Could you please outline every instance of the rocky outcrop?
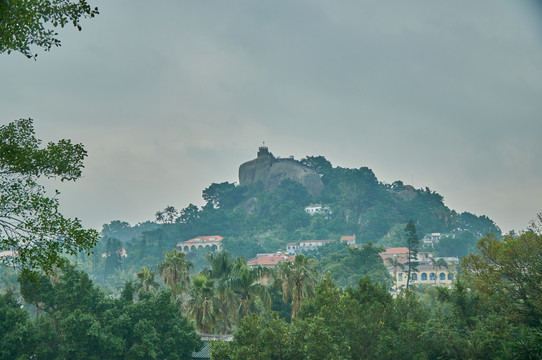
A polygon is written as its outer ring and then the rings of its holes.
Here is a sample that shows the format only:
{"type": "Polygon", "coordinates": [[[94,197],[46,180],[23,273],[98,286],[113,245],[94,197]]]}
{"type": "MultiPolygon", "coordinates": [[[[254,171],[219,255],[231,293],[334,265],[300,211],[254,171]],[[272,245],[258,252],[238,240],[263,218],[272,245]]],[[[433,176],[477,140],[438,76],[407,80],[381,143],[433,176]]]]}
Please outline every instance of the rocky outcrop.
{"type": "Polygon", "coordinates": [[[395,194],[402,199],[406,201],[409,201],[414,199],[417,195],[416,191],[414,187],[410,185],[405,185],[401,190],[396,192],[395,194]]]}
{"type": "Polygon", "coordinates": [[[242,186],[261,181],[267,190],[272,190],[278,186],[284,179],[289,179],[297,182],[303,185],[311,195],[316,196],[322,191],[323,185],[319,174],[294,159],[276,159],[266,146],[259,147],[259,150],[256,159],[247,162],[241,165],[239,169],[239,183],[242,186]]]}

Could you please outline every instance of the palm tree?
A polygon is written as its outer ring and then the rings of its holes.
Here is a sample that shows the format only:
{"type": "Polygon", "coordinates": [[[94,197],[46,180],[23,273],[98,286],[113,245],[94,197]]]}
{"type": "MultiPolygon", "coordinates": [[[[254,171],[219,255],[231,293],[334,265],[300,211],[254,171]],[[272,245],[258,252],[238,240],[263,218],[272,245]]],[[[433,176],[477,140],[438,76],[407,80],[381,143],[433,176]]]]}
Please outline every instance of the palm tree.
{"type": "Polygon", "coordinates": [[[216,290],[217,306],[217,318],[216,327],[218,332],[225,334],[233,333],[234,325],[239,323],[239,314],[240,300],[235,292],[226,279],[222,279],[217,282],[216,290]]]}
{"type": "Polygon", "coordinates": [[[158,264],[159,273],[163,280],[165,285],[170,289],[175,299],[186,289],[190,281],[189,270],[194,267],[193,263],[185,259],[185,254],[177,250],[173,250],[169,252],[164,252],[165,256],[165,260],[162,263],[158,264]]]}
{"type": "Polygon", "coordinates": [[[192,280],[192,285],[189,291],[189,298],[187,302],[188,314],[196,323],[197,329],[203,333],[210,333],[216,321],[216,302],[214,282],[213,280],[208,278],[204,275],[200,274],[193,277],[192,280]]]}
{"type": "Polygon", "coordinates": [[[233,263],[228,252],[222,251],[217,253],[209,252],[206,256],[207,261],[208,261],[210,266],[203,269],[202,272],[207,276],[213,279],[219,279],[229,277],[233,269],[233,263]]]}
{"type": "Polygon", "coordinates": [[[395,292],[397,293],[397,268],[402,268],[400,269],[404,271],[405,266],[404,265],[404,264],[400,262],[397,258],[393,257],[389,258],[387,258],[386,261],[388,264],[394,268],[394,274],[395,292]]]}
{"type": "Polygon", "coordinates": [[[295,319],[300,308],[302,299],[306,296],[312,296],[317,279],[317,273],[314,267],[314,261],[302,255],[296,255],[294,262],[286,261],[279,263],[277,278],[281,286],[283,293],[283,300],[286,302],[291,295],[292,301],[292,320],[295,319]]]}
{"type": "Polygon", "coordinates": [[[200,273],[215,281],[215,296],[217,300],[215,330],[221,333],[231,333],[235,324],[237,323],[239,312],[240,301],[231,285],[228,281],[231,278],[234,264],[230,257],[229,253],[222,251],[217,253],[211,252],[207,254],[206,258],[209,263],[209,267],[204,268],[200,273]]]}
{"type": "Polygon", "coordinates": [[[243,258],[238,258],[233,262],[232,274],[230,278],[226,281],[224,285],[232,289],[238,297],[240,301],[240,314],[242,318],[250,313],[250,309],[255,299],[259,298],[266,307],[270,309],[271,298],[267,287],[258,282],[266,275],[271,275],[271,269],[260,267],[250,268],[248,266],[243,258]]]}
{"type": "Polygon", "coordinates": [[[146,293],[153,289],[155,290],[159,288],[159,283],[155,281],[156,272],[152,270],[152,266],[149,268],[143,266],[140,272],[136,274],[137,280],[140,282],[136,285],[138,289],[144,289],[146,293]]]}
{"type": "Polygon", "coordinates": [[[435,260],[435,258],[431,258],[431,261],[433,268],[435,272],[435,284],[436,284],[438,276],[438,271],[442,269],[443,268],[448,268],[448,264],[447,263],[443,258],[439,258],[435,260]]]}

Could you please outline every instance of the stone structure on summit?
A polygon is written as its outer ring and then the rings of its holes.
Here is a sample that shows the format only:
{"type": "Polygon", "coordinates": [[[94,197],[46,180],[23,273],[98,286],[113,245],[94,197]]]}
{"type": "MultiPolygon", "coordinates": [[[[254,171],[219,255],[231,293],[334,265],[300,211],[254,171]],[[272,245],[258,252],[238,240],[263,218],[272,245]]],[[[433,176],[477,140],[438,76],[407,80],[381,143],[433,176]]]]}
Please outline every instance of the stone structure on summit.
{"type": "Polygon", "coordinates": [[[297,161],[292,158],[275,158],[266,146],[260,146],[256,159],[243,163],[239,169],[239,184],[242,186],[261,181],[264,185],[265,189],[272,190],[278,186],[285,178],[299,183],[304,186],[311,195],[315,196],[319,195],[323,188],[323,184],[318,173],[297,161]]]}

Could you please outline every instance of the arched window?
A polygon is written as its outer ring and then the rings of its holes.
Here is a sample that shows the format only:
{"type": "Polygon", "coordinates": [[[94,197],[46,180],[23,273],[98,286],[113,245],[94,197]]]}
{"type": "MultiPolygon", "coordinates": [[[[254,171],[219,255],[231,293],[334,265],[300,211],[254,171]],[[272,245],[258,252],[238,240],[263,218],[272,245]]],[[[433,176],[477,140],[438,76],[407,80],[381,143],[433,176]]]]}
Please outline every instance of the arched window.
{"type": "Polygon", "coordinates": [[[439,274],[439,280],[446,280],[446,274],[442,272],[439,274]]]}
{"type": "Polygon", "coordinates": [[[453,280],[454,277],[452,273],[448,273],[448,280],[453,280]]]}
{"type": "Polygon", "coordinates": [[[184,252],[187,252],[185,253],[189,252],[189,246],[187,245],[185,246],[184,247],[184,252]]]}
{"type": "Polygon", "coordinates": [[[421,279],[422,281],[426,281],[427,279],[427,273],[422,273],[421,275],[421,279]]]}
{"type": "Polygon", "coordinates": [[[211,247],[212,252],[213,251],[217,251],[218,248],[217,245],[213,244],[211,247]]]}
{"type": "Polygon", "coordinates": [[[430,273],[429,278],[434,281],[436,278],[436,277],[435,273],[430,273]]]}
{"type": "Polygon", "coordinates": [[[411,280],[417,280],[417,273],[412,273],[411,276],[411,280]]]}
{"type": "Polygon", "coordinates": [[[190,249],[191,251],[195,251],[196,250],[196,246],[194,245],[192,245],[190,249]]]}

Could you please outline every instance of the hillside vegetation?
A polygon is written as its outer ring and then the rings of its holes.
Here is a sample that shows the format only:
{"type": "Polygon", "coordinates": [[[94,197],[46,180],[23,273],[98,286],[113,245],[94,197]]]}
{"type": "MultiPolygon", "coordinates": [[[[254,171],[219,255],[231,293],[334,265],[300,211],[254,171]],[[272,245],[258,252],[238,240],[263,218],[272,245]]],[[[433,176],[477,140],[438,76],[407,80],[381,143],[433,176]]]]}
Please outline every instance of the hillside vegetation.
{"type": "MultiPolygon", "coordinates": [[[[178,211],[172,205],[156,213],[156,221],[133,225],[117,220],[103,226],[103,237],[91,258],[80,256],[80,262],[99,284],[114,276],[127,279],[143,266],[156,266],[163,258],[163,253],[174,248],[178,242],[204,235],[220,235],[224,237],[224,248],[234,257],[242,256],[249,260],[258,253],[285,250],[287,243],[303,240],[337,240],[344,235],[356,235],[358,243],[372,242],[375,246],[389,247],[406,245],[404,228],[409,219],[414,219],[419,234],[438,232],[447,235],[431,250],[442,256],[465,256],[475,248],[477,240],[490,232],[501,238],[500,230],[491,219],[466,212],[458,213],[445,205],[442,196],[429,188],[416,189],[399,181],[389,184],[379,181],[371,169],[364,167],[357,169],[335,167],[322,156],[308,156],[299,162],[320,174],[324,187],[319,195],[310,195],[304,186],[293,180],[285,179],[275,188],[267,189],[261,181],[242,186],[227,182],[214,183],[203,190],[202,195],[206,203],[202,208],[191,204],[178,211]],[[305,206],[317,204],[330,210],[325,213],[310,215],[305,211],[305,206]],[[117,256],[102,258],[100,254],[113,252],[124,247],[129,255],[126,259],[117,256]]],[[[205,264],[205,250],[191,252],[187,258],[193,262],[197,271],[205,264]]]]}

